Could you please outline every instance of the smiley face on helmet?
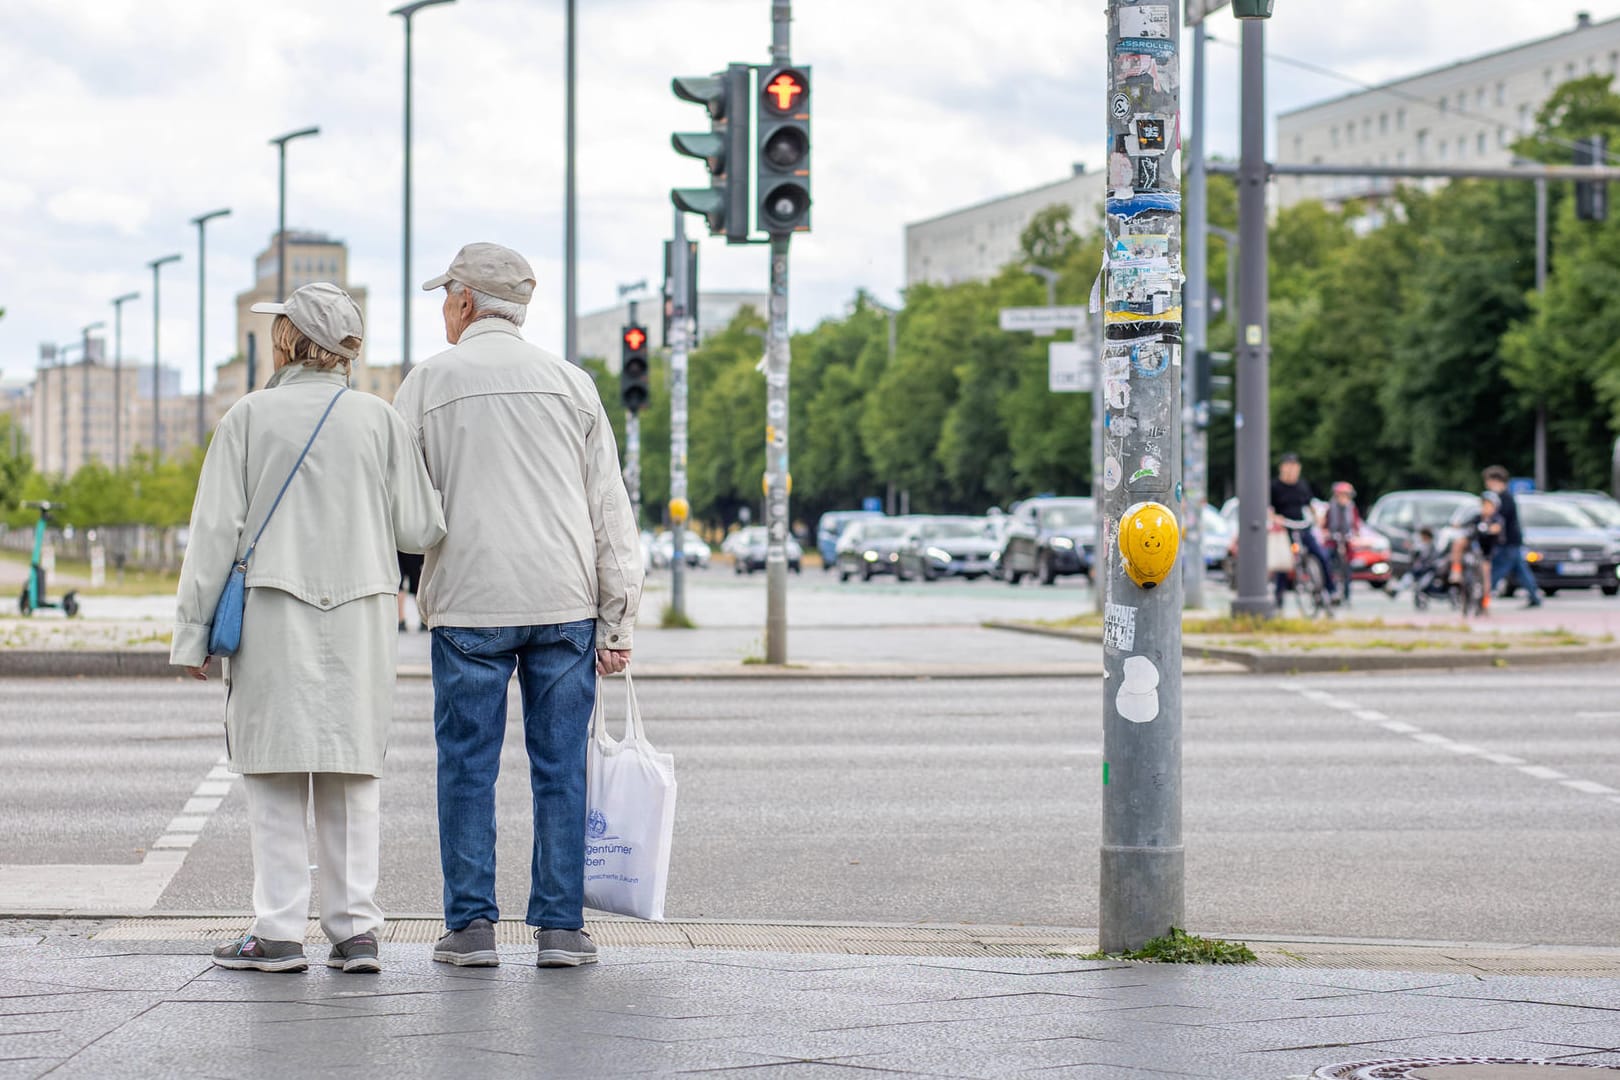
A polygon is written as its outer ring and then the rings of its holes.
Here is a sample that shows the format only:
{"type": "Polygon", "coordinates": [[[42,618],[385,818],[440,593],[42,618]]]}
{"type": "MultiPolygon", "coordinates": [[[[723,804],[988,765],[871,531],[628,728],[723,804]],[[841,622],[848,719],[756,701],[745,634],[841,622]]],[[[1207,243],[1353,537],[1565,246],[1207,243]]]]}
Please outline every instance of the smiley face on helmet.
{"type": "Polygon", "coordinates": [[[1155,502],[1142,502],[1131,506],[1121,518],[1119,533],[1119,547],[1127,577],[1141,589],[1150,590],[1163,583],[1174,568],[1179,550],[1180,534],[1178,522],[1171,508],[1155,502]]]}

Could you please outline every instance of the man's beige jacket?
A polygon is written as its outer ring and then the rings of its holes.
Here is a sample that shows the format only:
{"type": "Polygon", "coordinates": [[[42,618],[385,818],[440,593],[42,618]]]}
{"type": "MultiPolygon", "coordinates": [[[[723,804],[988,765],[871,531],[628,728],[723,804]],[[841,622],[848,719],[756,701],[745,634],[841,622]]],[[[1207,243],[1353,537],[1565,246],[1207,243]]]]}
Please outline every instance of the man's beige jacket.
{"type": "Polygon", "coordinates": [[[620,467],[615,437],[592,379],[583,371],[525,341],[514,324],[501,318],[481,318],[466,329],[457,345],[415,366],[400,386],[394,405],[418,438],[433,484],[443,495],[448,535],[427,553],[418,603],[428,626],[482,627],[548,625],[595,618],[598,648],[630,650],[642,589],[639,537],[620,467]]]}

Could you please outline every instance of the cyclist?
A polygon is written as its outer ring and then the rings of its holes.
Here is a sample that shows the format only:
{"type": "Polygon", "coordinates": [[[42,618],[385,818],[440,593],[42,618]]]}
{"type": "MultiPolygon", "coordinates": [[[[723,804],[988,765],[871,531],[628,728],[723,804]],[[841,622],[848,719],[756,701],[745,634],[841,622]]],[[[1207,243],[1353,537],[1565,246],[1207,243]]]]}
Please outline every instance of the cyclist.
{"type": "Polygon", "coordinates": [[[1324,527],[1332,550],[1337,556],[1341,575],[1339,596],[1342,603],[1348,604],[1352,578],[1350,559],[1350,546],[1352,538],[1359,532],[1362,522],[1354,500],[1356,492],[1352,484],[1340,480],[1332,486],[1332,496],[1325,513],[1324,527]]]}
{"type": "Polygon", "coordinates": [[[1491,559],[1503,536],[1504,526],[1500,514],[1501,499],[1495,491],[1485,491],[1481,497],[1479,511],[1459,524],[1460,532],[1451,543],[1451,564],[1449,581],[1460,584],[1463,578],[1465,557],[1471,545],[1480,555],[1480,569],[1482,592],[1480,607],[1482,613],[1489,611],[1491,592],[1491,559]]]}
{"type": "MultiPolygon", "coordinates": [[[[1317,519],[1313,505],[1314,493],[1309,483],[1302,478],[1300,458],[1291,452],[1283,455],[1279,463],[1277,477],[1271,482],[1270,507],[1274,523],[1288,529],[1291,535],[1313,555],[1323,569],[1325,590],[1331,597],[1335,592],[1334,577],[1329,559],[1316,534],[1317,519]]],[[[1278,606],[1281,606],[1282,580],[1277,585],[1278,606]]]]}
{"type": "Polygon", "coordinates": [[[1414,605],[1421,608],[1425,606],[1427,596],[1444,592],[1443,583],[1438,584],[1449,562],[1449,552],[1442,552],[1436,541],[1434,530],[1426,525],[1419,529],[1419,544],[1412,550],[1410,566],[1406,573],[1386,591],[1391,600],[1407,590],[1414,592],[1414,605]]]}

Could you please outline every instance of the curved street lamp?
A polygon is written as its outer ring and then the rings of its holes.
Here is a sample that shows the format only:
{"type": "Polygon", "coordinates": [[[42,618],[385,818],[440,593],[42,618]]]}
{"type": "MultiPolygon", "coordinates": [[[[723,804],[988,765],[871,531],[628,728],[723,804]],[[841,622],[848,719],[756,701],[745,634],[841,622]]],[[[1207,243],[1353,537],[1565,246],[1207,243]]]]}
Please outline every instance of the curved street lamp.
{"type": "Polygon", "coordinates": [[[153,356],[152,360],[153,384],[153,447],[154,463],[162,458],[161,414],[160,409],[162,396],[160,350],[160,271],[163,266],[181,260],[182,256],[177,253],[159,258],[149,263],[153,276],[153,356]]]}
{"type": "Polygon", "coordinates": [[[279,164],[278,179],[277,280],[276,303],[286,299],[286,253],[285,220],[286,196],[286,144],[294,139],[318,135],[320,130],[317,125],[272,138],[269,142],[277,147],[279,164]]]}

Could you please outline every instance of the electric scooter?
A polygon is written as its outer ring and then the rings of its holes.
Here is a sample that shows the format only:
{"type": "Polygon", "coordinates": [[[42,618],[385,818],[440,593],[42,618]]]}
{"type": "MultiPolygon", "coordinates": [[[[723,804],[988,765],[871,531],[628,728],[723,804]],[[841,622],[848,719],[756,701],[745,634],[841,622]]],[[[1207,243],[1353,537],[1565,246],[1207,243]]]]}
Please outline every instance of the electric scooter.
{"type": "Polygon", "coordinates": [[[28,579],[19,598],[19,609],[23,616],[30,616],[35,610],[43,608],[60,608],[69,618],[74,616],[80,611],[76,592],[72,591],[65,594],[59,604],[49,601],[46,594],[47,576],[41,562],[42,551],[50,513],[54,509],[61,509],[63,505],[47,502],[30,502],[23,504],[28,508],[36,508],[41,512],[35,527],[35,537],[28,579]]]}

